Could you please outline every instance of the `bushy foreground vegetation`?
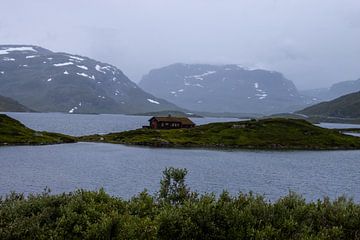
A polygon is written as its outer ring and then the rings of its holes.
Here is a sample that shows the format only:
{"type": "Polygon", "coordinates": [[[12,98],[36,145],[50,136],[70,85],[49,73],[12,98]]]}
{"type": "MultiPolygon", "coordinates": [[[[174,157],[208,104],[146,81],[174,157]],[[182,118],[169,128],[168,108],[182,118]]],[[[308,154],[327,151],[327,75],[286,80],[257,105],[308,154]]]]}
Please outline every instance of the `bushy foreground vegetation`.
{"type": "Polygon", "coordinates": [[[48,191],[40,195],[32,195],[26,198],[21,194],[11,194],[0,201],[0,239],[360,239],[360,205],[345,198],[340,198],[334,201],[327,199],[315,202],[308,203],[298,195],[292,193],[273,203],[266,201],[263,197],[250,194],[240,194],[236,196],[231,196],[225,191],[218,198],[211,194],[200,195],[189,190],[185,183],[186,170],[169,168],[164,171],[160,190],[154,197],[145,191],[129,200],[125,200],[109,196],[104,190],[94,191],[79,190],[72,193],[57,195],[50,195],[48,191]]]}
{"type": "Polygon", "coordinates": [[[96,135],[81,137],[79,141],[96,141],[113,143],[142,145],[162,147],[194,147],[217,148],[259,149],[276,149],[281,150],[300,149],[323,150],[350,149],[360,149],[360,138],[344,135],[336,130],[322,128],[314,125],[304,120],[298,119],[270,118],[272,119],[267,119],[237,122],[212,123],[195,127],[191,129],[154,130],[155,129],[141,129],[103,135],[96,135]]]}

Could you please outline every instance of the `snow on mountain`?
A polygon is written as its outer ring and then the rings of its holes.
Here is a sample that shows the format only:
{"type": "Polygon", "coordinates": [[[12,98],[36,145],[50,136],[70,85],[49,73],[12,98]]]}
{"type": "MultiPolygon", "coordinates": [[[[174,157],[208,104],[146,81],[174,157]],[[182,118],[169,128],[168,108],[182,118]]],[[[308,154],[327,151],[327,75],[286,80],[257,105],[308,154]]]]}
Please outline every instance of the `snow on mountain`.
{"type": "Polygon", "coordinates": [[[36,46],[10,45],[0,45],[0,94],[14,99],[37,111],[54,111],[72,113],[133,113],[172,110],[181,110],[177,106],[162,99],[160,99],[144,91],[126,77],[119,69],[114,66],[91,59],[87,57],[64,53],[56,53],[46,49],[36,46]]]}
{"type": "Polygon", "coordinates": [[[304,101],[298,92],[294,84],[280,73],[272,71],[257,69],[247,69],[237,65],[218,65],[196,64],[174,64],[169,66],[153,70],[143,77],[139,85],[145,90],[157,96],[167,99],[181,107],[197,111],[216,112],[224,112],[273,113],[298,110],[305,105],[304,101]]]}

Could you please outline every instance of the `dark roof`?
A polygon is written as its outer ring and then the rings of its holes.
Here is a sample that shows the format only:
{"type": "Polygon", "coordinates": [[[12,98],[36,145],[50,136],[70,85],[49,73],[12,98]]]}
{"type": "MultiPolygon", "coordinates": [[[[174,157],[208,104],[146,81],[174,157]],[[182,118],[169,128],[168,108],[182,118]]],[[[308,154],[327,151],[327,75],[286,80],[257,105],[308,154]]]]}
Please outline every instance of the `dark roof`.
{"type": "Polygon", "coordinates": [[[179,123],[179,122],[183,125],[195,125],[189,118],[185,117],[176,117],[168,116],[166,117],[152,117],[152,118],[148,120],[151,121],[154,119],[155,119],[160,122],[168,122],[179,123]]]}

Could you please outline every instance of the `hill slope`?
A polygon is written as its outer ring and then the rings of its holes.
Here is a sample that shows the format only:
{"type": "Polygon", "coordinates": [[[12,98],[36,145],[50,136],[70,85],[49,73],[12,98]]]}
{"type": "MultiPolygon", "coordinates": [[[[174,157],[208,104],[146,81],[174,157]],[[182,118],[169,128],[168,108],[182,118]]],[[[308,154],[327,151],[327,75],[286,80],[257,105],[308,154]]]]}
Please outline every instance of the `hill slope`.
{"type": "Polygon", "coordinates": [[[174,64],[169,66],[153,70],[143,77],[139,85],[145,90],[160,97],[167,99],[181,107],[201,112],[266,113],[286,112],[301,109],[306,105],[304,100],[299,94],[294,84],[280,73],[263,70],[249,70],[237,65],[217,65],[195,64],[174,64]]]}
{"type": "Polygon", "coordinates": [[[11,118],[4,114],[0,114],[0,145],[38,145],[51,144],[66,143],[70,143],[75,142],[75,138],[61,134],[52,133],[44,132],[38,132],[28,128],[18,121],[12,118],[11,118]]]}
{"type": "Polygon", "coordinates": [[[218,148],[260,149],[360,149],[360,138],[344,135],[335,130],[326,129],[315,126],[308,122],[303,120],[287,119],[263,119],[265,120],[239,122],[217,123],[213,123],[196,127],[192,129],[182,129],[164,130],[142,129],[118,133],[114,133],[101,136],[97,135],[82,137],[81,140],[90,141],[96,141],[114,143],[139,145],[173,147],[195,147],[218,148]]]}
{"type": "Polygon", "coordinates": [[[0,95],[10,97],[22,103],[26,103],[28,107],[36,111],[47,112],[92,113],[132,113],[167,110],[181,110],[174,105],[145,92],[134,83],[127,78],[121,71],[114,66],[85,57],[64,53],[56,53],[40,47],[24,45],[0,45],[0,95]]]}
{"type": "Polygon", "coordinates": [[[311,116],[320,116],[340,118],[360,118],[360,92],[356,92],[358,93],[353,93],[343,96],[331,101],[327,102],[323,102],[299,111],[299,113],[311,116]]]}
{"type": "Polygon", "coordinates": [[[6,97],[0,96],[0,112],[31,112],[32,110],[28,108],[16,101],[10,98],[6,97]]]}

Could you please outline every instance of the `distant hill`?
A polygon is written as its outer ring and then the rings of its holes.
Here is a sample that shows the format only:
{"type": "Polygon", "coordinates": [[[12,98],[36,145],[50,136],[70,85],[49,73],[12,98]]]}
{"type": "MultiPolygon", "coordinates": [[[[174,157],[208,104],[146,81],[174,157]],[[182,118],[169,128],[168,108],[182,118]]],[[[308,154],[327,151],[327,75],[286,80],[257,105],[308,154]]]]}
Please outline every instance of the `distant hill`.
{"type": "Polygon", "coordinates": [[[331,101],[323,102],[307,108],[298,112],[298,113],[303,114],[310,116],[321,116],[339,118],[360,118],[360,92],[348,94],[331,101]]]}
{"type": "Polygon", "coordinates": [[[87,57],[64,53],[56,53],[40,47],[27,45],[0,45],[0,95],[12,98],[22,103],[26,103],[28,107],[36,111],[47,112],[90,113],[132,113],[169,110],[183,110],[173,104],[147,93],[141,89],[133,82],[128,79],[123,72],[114,66],[91,59],[87,57]]]}
{"type": "Polygon", "coordinates": [[[276,72],[257,69],[255,70],[249,70],[237,65],[218,65],[196,64],[182,64],[178,63],[158,69],[153,70],[143,77],[139,85],[145,90],[155,95],[168,100],[184,108],[199,112],[234,113],[258,113],[265,114],[298,110],[302,108],[306,105],[306,101],[300,96],[294,84],[280,73],[276,72]]]}
{"type": "Polygon", "coordinates": [[[360,91],[360,79],[356,80],[350,81],[345,81],[334,84],[329,88],[316,89],[312,89],[300,91],[300,95],[301,94],[311,99],[315,102],[318,101],[318,102],[332,100],[339,97],[347,94],[356,92],[360,91]]]}
{"type": "Polygon", "coordinates": [[[32,112],[32,110],[23,105],[16,101],[10,98],[6,97],[0,96],[0,112],[32,112]]]}

